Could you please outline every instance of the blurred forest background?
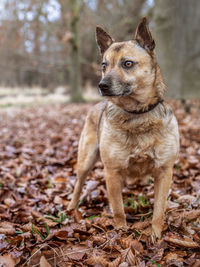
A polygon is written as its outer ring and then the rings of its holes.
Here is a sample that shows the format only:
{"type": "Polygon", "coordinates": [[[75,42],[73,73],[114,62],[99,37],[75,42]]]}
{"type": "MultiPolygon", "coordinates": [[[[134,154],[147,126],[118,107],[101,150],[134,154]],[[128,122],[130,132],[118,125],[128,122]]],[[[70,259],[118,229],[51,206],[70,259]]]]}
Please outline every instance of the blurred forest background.
{"type": "Polygon", "coordinates": [[[200,1],[196,0],[99,0],[0,0],[0,86],[5,89],[24,88],[46,88],[48,92],[54,92],[57,87],[62,87],[65,94],[71,92],[71,100],[80,101],[85,88],[90,87],[97,94],[97,85],[101,74],[99,65],[100,57],[95,38],[95,25],[100,24],[118,41],[133,39],[136,26],[141,16],[147,16],[156,42],[157,57],[163,73],[168,89],[168,96],[180,98],[200,97],[200,1]]]}
{"type": "Polygon", "coordinates": [[[101,266],[112,267],[131,266],[200,267],[200,115],[200,32],[200,0],[0,0],[0,223],[0,267],[101,266]],[[98,84],[101,74],[101,59],[95,38],[95,28],[98,23],[117,41],[133,39],[136,26],[142,16],[147,16],[156,42],[156,51],[158,63],[161,67],[168,89],[168,96],[176,99],[167,99],[178,120],[180,135],[180,153],[174,167],[173,183],[169,195],[162,239],[152,245],[151,230],[151,221],[154,199],[153,179],[133,179],[133,188],[123,188],[123,199],[128,225],[127,231],[116,229],[109,209],[102,162],[98,161],[86,180],[78,210],[66,212],[73,191],[77,173],[77,163],[78,141],[88,111],[94,103],[88,102],[79,104],[70,102],[99,99],[98,84]]]}

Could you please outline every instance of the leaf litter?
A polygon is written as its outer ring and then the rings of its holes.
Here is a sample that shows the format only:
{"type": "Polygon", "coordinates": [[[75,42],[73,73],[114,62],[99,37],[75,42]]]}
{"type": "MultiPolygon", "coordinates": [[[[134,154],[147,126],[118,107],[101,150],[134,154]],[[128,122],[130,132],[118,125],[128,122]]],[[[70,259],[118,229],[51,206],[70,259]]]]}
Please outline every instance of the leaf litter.
{"type": "Polygon", "coordinates": [[[109,208],[102,165],[100,161],[96,163],[94,168],[87,178],[79,205],[78,210],[66,212],[67,205],[71,199],[76,178],[78,142],[85,117],[92,104],[66,105],[65,104],[20,108],[1,109],[0,132],[0,253],[0,266],[39,266],[43,267],[58,266],[101,266],[120,267],[137,266],[141,267],[150,266],[200,266],[200,115],[200,102],[196,100],[187,100],[188,111],[181,101],[169,100],[179,121],[180,139],[181,147],[179,157],[174,167],[173,184],[169,195],[163,234],[163,238],[156,243],[152,243],[150,226],[153,207],[153,180],[151,176],[145,181],[135,181],[123,189],[123,197],[128,225],[128,230],[117,230],[114,225],[111,212],[109,208]]]}

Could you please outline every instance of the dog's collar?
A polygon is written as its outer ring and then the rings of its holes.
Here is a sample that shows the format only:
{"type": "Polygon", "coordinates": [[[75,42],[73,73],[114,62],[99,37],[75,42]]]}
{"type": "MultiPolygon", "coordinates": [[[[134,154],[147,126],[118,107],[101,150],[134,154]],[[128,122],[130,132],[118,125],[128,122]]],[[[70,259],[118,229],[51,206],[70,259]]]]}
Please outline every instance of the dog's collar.
{"type": "Polygon", "coordinates": [[[163,103],[163,101],[165,100],[161,99],[159,100],[154,104],[150,105],[149,105],[147,109],[143,110],[144,109],[139,110],[135,110],[129,111],[125,109],[123,110],[125,111],[132,114],[141,114],[146,113],[154,109],[158,104],[163,103]]]}

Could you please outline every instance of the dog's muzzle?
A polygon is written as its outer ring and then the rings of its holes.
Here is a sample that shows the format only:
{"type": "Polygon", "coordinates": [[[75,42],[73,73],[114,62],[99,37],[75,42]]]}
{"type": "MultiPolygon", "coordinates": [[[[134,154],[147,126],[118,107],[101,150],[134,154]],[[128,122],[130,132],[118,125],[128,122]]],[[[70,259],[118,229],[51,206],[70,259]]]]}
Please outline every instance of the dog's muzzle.
{"type": "Polygon", "coordinates": [[[106,96],[111,94],[110,93],[111,84],[103,80],[101,82],[100,80],[99,86],[100,92],[102,96],[106,96]]]}

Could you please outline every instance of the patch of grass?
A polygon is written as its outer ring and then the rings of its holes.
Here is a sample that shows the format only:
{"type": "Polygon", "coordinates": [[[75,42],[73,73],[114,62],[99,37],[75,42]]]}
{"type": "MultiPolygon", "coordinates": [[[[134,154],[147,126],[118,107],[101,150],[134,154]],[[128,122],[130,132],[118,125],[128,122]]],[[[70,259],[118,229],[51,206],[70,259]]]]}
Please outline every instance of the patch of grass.
{"type": "Polygon", "coordinates": [[[139,209],[137,208],[144,207],[150,205],[150,203],[149,199],[145,196],[145,197],[141,195],[138,195],[138,199],[137,202],[134,198],[134,196],[128,197],[124,200],[124,204],[123,202],[124,207],[130,207],[134,209],[139,209]]]}
{"type": "Polygon", "coordinates": [[[138,195],[138,202],[137,206],[140,207],[140,206],[144,207],[150,205],[150,202],[148,198],[141,195],[138,195]]]}
{"type": "Polygon", "coordinates": [[[48,181],[47,188],[53,188],[52,179],[50,178],[48,178],[48,181]]]}
{"type": "Polygon", "coordinates": [[[23,232],[19,230],[20,231],[16,231],[16,234],[23,234],[23,232]]]}
{"type": "Polygon", "coordinates": [[[77,210],[79,207],[83,202],[85,198],[86,197],[82,197],[79,201],[76,207],[77,210]]]}
{"type": "Polygon", "coordinates": [[[153,181],[152,177],[149,177],[148,182],[148,184],[153,184],[153,181]]]}
{"type": "MultiPolygon", "coordinates": [[[[44,224],[44,225],[46,232],[47,233],[41,233],[41,232],[33,223],[31,219],[31,231],[33,236],[35,232],[37,234],[42,238],[40,239],[45,240],[48,236],[50,234],[50,230],[48,225],[45,221],[44,224]]],[[[16,231],[16,234],[23,234],[23,232],[21,231],[16,231]]]]}
{"type": "Polygon", "coordinates": [[[58,217],[51,215],[47,215],[44,217],[53,221],[53,222],[60,223],[64,222],[66,220],[67,216],[65,213],[60,213],[59,217],[58,217]]]}
{"type": "Polygon", "coordinates": [[[32,221],[31,222],[31,231],[33,236],[35,232],[37,234],[41,237],[42,240],[44,240],[46,239],[46,236],[43,235],[34,225],[32,221]]]}
{"type": "Polygon", "coordinates": [[[101,215],[93,215],[89,217],[86,219],[92,220],[92,219],[100,216],[101,215]]]}
{"type": "Polygon", "coordinates": [[[151,259],[147,258],[143,258],[151,262],[158,267],[162,267],[160,265],[151,259]]]}
{"type": "Polygon", "coordinates": [[[130,207],[134,209],[135,209],[135,203],[134,196],[130,196],[132,197],[127,197],[124,201],[123,205],[125,206],[123,207],[130,207]]]}
{"type": "Polygon", "coordinates": [[[196,222],[192,222],[194,221],[189,220],[189,223],[194,227],[198,227],[198,223],[196,222]]]}
{"type": "Polygon", "coordinates": [[[142,223],[145,219],[144,216],[141,216],[140,220],[142,223]]]}
{"type": "Polygon", "coordinates": [[[136,236],[140,236],[140,232],[135,229],[134,228],[133,232],[136,236]]]}
{"type": "Polygon", "coordinates": [[[47,233],[46,237],[50,234],[50,230],[48,225],[45,221],[44,225],[46,230],[46,235],[47,233]]]}
{"type": "Polygon", "coordinates": [[[180,172],[181,168],[181,165],[180,167],[177,163],[174,167],[176,170],[176,171],[180,172]]]}

